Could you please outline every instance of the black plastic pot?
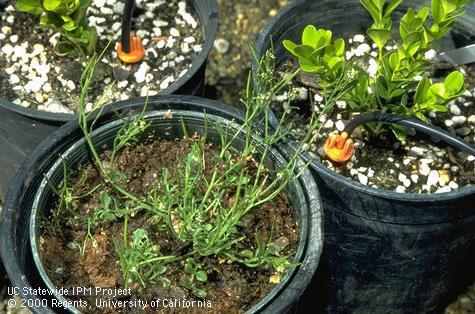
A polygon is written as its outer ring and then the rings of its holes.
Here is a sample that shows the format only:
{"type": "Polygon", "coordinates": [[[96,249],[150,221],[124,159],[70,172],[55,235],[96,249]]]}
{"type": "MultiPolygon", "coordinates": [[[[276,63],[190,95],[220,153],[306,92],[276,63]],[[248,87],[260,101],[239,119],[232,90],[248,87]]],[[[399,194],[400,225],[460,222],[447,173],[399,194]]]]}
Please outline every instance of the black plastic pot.
{"type": "MultiPolygon", "coordinates": [[[[331,313],[345,312],[380,313],[420,313],[441,312],[448,303],[454,300],[457,294],[475,280],[475,186],[448,193],[427,195],[403,194],[368,187],[335,173],[314,159],[311,165],[320,188],[325,214],[324,232],[325,236],[324,250],[317,274],[319,283],[314,285],[315,303],[319,310],[331,313]]],[[[372,22],[369,15],[357,0],[322,1],[296,1],[281,11],[270,21],[261,34],[256,46],[258,55],[262,55],[269,47],[272,38],[277,64],[290,57],[282,45],[282,39],[291,39],[299,43],[304,26],[311,24],[332,30],[336,37],[348,37],[363,32],[372,22]]],[[[442,49],[448,49],[475,42],[475,5],[469,4],[465,15],[458,19],[450,35],[443,39],[442,49]]],[[[425,2],[405,0],[394,15],[395,22],[408,7],[421,7],[425,2]]],[[[302,154],[305,160],[312,160],[308,154],[302,154]]],[[[277,122],[274,115],[273,124],[277,122]]]]}
{"type": "MultiPolygon", "coordinates": [[[[10,183],[25,156],[29,155],[38,143],[53,131],[63,124],[75,118],[74,114],[51,113],[34,110],[17,105],[6,99],[0,97],[0,202],[2,201],[10,183]]],[[[216,0],[186,0],[198,18],[203,30],[204,41],[202,50],[193,61],[192,65],[185,74],[160,93],[162,95],[178,94],[187,95],[202,95],[204,91],[204,78],[207,58],[215,40],[218,22],[218,13],[216,0]]]]}
{"type": "MultiPolygon", "coordinates": [[[[54,182],[61,179],[58,175],[63,171],[58,155],[63,155],[68,167],[73,168],[88,161],[89,156],[82,138],[82,133],[76,122],[72,121],[57,130],[38,146],[22,165],[7,194],[1,221],[0,253],[7,272],[13,285],[23,291],[24,287],[33,287],[52,288],[52,284],[48,280],[39,263],[35,265],[39,260],[37,253],[31,246],[36,247],[37,233],[35,215],[41,211],[52,195],[51,191],[45,182],[43,174],[47,173],[54,182]]],[[[314,179],[308,169],[302,176],[290,184],[287,191],[298,223],[301,241],[296,256],[296,262],[300,263],[268,296],[253,308],[250,312],[258,312],[279,313],[284,312],[296,304],[310,281],[317,267],[323,243],[322,234],[323,225],[321,211],[320,197],[314,179]]],[[[213,121],[223,122],[233,118],[239,124],[240,116],[236,109],[225,106],[215,101],[186,96],[156,96],[149,99],[146,116],[153,124],[152,128],[158,138],[179,139],[183,134],[181,123],[183,119],[189,133],[204,131],[205,111],[209,120],[207,136],[211,140],[217,140],[213,121]],[[166,114],[167,109],[172,109],[173,119],[159,119],[166,114]]],[[[145,99],[117,103],[100,117],[94,136],[94,142],[100,144],[109,144],[123,122],[119,117],[138,113],[143,107],[145,99]]],[[[285,164],[285,146],[273,149],[269,163],[276,166],[285,164]]],[[[40,302],[38,297],[23,294],[23,298],[32,302],[40,302]]],[[[39,313],[48,312],[43,308],[32,309],[39,313]]],[[[239,141],[235,144],[239,147],[239,141]]]]}

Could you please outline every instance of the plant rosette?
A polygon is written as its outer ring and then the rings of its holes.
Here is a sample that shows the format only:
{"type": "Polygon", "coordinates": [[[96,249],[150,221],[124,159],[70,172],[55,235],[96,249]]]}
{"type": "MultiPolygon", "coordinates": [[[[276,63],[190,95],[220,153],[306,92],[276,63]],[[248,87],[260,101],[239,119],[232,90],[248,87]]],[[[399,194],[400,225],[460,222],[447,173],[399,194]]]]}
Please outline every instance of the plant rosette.
{"type": "MultiPolygon", "coordinates": [[[[352,31],[338,27],[324,31],[316,20],[316,27],[310,26],[298,34],[303,37],[283,44],[292,52],[278,49],[278,70],[301,69],[292,82],[292,92],[276,95],[273,110],[278,118],[285,110],[288,114],[287,122],[296,140],[303,141],[311,128],[313,134],[307,142],[307,150],[309,155],[337,173],[350,178],[364,185],[396,192],[421,194],[449,192],[470,186],[475,182],[475,157],[421,133],[395,125],[383,127],[383,132],[375,132],[374,128],[382,128],[375,123],[357,129],[351,134],[356,154],[346,163],[337,164],[327,159],[323,147],[326,139],[333,134],[342,132],[348,122],[362,113],[379,110],[413,116],[444,129],[475,145],[475,67],[471,65],[452,68],[446,65],[440,65],[434,59],[438,51],[455,49],[452,38],[458,33],[450,33],[431,47],[426,49],[416,61],[422,64],[421,69],[413,69],[411,88],[407,95],[402,98],[395,94],[404,91],[393,86],[393,95],[383,96],[396,104],[378,108],[371,105],[371,97],[375,92],[371,80],[380,82],[381,72],[380,51],[377,43],[367,35],[364,29],[352,31]],[[337,63],[334,69],[326,72],[301,60],[305,52],[293,50],[303,42],[308,45],[318,37],[322,39],[321,45],[333,45],[333,56],[325,52],[324,58],[330,58],[337,63]],[[357,72],[348,73],[346,82],[340,82],[342,86],[336,87],[344,59],[366,74],[359,76],[357,72]],[[352,84],[351,91],[343,98],[331,94],[345,84],[352,84]],[[281,104],[291,98],[295,99],[292,105],[286,107],[281,104]],[[429,102],[426,97],[431,97],[437,101],[429,102]],[[451,86],[455,86],[453,93],[449,95],[451,86]],[[346,36],[341,39],[336,36],[342,34],[346,36]],[[424,98],[425,103],[416,103],[424,98]],[[440,88],[445,90],[445,96],[440,88]]],[[[400,43],[400,27],[393,30],[393,37],[387,39],[382,51],[384,56],[396,55],[407,42],[400,43]]],[[[410,16],[396,9],[394,15],[408,23],[410,16]]],[[[393,64],[386,66],[403,67],[403,62],[392,58],[393,64]]],[[[425,16],[430,9],[412,12],[424,12],[425,16]]],[[[380,95],[383,88],[378,86],[380,95]]],[[[398,21],[393,15],[394,24],[398,21]]],[[[373,35],[370,28],[368,34],[373,35]]]]}
{"type": "Polygon", "coordinates": [[[202,86],[203,77],[195,77],[196,73],[201,72],[216,32],[215,16],[208,16],[205,10],[217,5],[213,2],[202,4],[192,1],[136,1],[132,22],[133,26],[132,31],[141,37],[145,52],[143,61],[133,64],[125,64],[117,58],[117,45],[120,40],[124,2],[113,0],[98,0],[81,2],[79,7],[86,6],[85,17],[78,17],[81,13],[79,8],[69,16],[64,11],[77,2],[45,1],[33,2],[24,0],[20,0],[7,6],[1,11],[0,52],[1,67],[0,76],[2,83],[0,95],[21,106],[57,113],[73,113],[78,103],[81,88],[80,84],[81,74],[85,65],[85,53],[100,52],[111,42],[98,67],[94,87],[88,109],[92,109],[92,104],[109,84],[115,83],[108,96],[110,101],[124,100],[133,97],[175,92],[181,88],[181,92],[197,93],[196,86],[202,86]],[[82,56],[74,50],[70,52],[71,40],[92,42],[97,33],[97,42],[95,49],[89,47],[83,48],[82,56]],[[59,15],[65,21],[60,28],[50,27],[59,15]],[[199,80],[192,86],[184,87],[190,79],[199,80]],[[84,30],[78,36],[79,29],[84,30]],[[200,23],[206,23],[206,27],[200,23]]]}

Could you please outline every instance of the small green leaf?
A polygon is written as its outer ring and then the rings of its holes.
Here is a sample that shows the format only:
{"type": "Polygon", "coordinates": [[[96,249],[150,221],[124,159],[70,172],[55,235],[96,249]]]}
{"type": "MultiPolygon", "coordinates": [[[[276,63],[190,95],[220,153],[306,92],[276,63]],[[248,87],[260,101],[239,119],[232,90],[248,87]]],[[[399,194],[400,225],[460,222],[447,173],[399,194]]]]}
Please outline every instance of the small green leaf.
{"type": "Polygon", "coordinates": [[[375,42],[378,47],[382,49],[390,37],[390,30],[382,29],[371,28],[367,30],[367,32],[368,36],[375,42]]]}
{"type": "Polygon", "coordinates": [[[333,44],[334,50],[335,50],[334,53],[336,56],[342,56],[344,53],[345,47],[345,43],[343,39],[341,38],[339,38],[335,40],[333,44]]]}
{"type": "Polygon", "coordinates": [[[444,10],[442,5],[441,2],[443,0],[432,0],[431,6],[432,8],[432,16],[435,22],[439,24],[440,23],[441,23],[445,16],[444,10]]]}
{"type": "Polygon", "coordinates": [[[427,107],[433,110],[441,112],[446,112],[448,111],[448,107],[445,105],[440,103],[432,102],[428,102],[427,105],[427,107]]]}
{"type": "Polygon", "coordinates": [[[391,100],[393,98],[397,98],[402,96],[406,92],[405,89],[396,89],[391,92],[390,96],[391,100]]]}
{"type": "Polygon", "coordinates": [[[341,57],[332,57],[327,63],[329,67],[333,70],[334,69],[340,65],[344,62],[341,57]]]}
{"type": "Polygon", "coordinates": [[[298,46],[293,41],[289,40],[283,40],[283,45],[289,52],[298,57],[298,56],[295,52],[295,48],[298,46]]]}
{"type": "Polygon", "coordinates": [[[63,56],[68,54],[71,52],[76,48],[71,42],[67,41],[61,41],[57,43],[54,48],[55,53],[61,56],[63,56]]]}
{"type": "Polygon", "coordinates": [[[464,75],[457,71],[454,71],[448,75],[445,80],[444,83],[445,90],[450,93],[450,96],[455,95],[456,95],[462,91],[464,87],[464,75]]]}
{"type": "Polygon", "coordinates": [[[254,255],[253,251],[248,249],[246,249],[241,251],[237,254],[240,256],[248,259],[251,259],[254,255]]]}
{"type": "Polygon", "coordinates": [[[381,12],[379,8],[374,4],[372,0],[360,0],[360,2],[366,9],[369,12],[373,19],[376,22],[381,20],[381,12]]]}
{"type": "Polygon", "coordinates": [[[457,8],[457,4],[452,1],[442,0],[441,3],[445,13],[448,14],[456,10],[457,8]]]}
{"type": "Polygon", "coordinates": [[[430,123],[429,122],[426,117],[425,117],[423,113],[419,112],[417,112],[416,111],[415,116],[421,120],[426,123],[430,123]]]}
{"type": "Polygon", "coordinates": [[[299,64],[302,70],[309,73],[313,73],[318,72],[321,70],[321,66],[317,65],[313,62],[312,63],[309,59],[305,59],[301,58],[303,59],[299,59],[299,64]]]}
{"type": "Polygon", "coordinates": [[[191,259],[187,259],[184,267],[184,271],[189,274],[193,274],[195,270],[194,261],[191,259]]]}
{"type": "Polygon", "coordinates": [[[167,279],[169,278],[164,277],[160,277],[159,279],[161,283],[163,288],[167,288],[171,286],[171,280],[167,279]]]}
{"type": "Polygon", "coordinates": [[[445,98],[445,84],[443,83],[437,83],[430,86],[430,90],[433,94],[438,96],[442,98],[445,98]]]}
{"type": "Polygon", "coordinates": [[[192,290],[191,288],[193,294],[197,297],[202,299],[206,298],[207,294],[206,291],[205,291],[194,286],[193,285],[192,290]]]}
{"type": "Polygon", "coordinates": [[[207,282],[208,280],[207,273],[205,271],[201,270],[195,273],[195,276],[197,280],[203,282],[207,282]]]}
{"type": "Polygon", "coordinates": [[[389,58],[389,64],[392,70],[397,70],[399,66],[399,57],[398,53],[392,53],[389,58]]]}
{"type": "Polygon", "coordinates": [[[62,27],[63,23],[62,19],[56,14],[51,12],[47,12],[46,15],[41,16],[40,21],[40,25],[50,25],[58,28],[62,27]]]}
{"type": "Polygon", "coordinates": [[[302,46],[296,46],[294,50],[298,57],[301,58],[309,58],[315,50],[313,47],[305,45],[300,45],[302,46]]]}
{"type": "Polygon", "coordinates": [[[44,0],[43,3],[44,8],[48,11],[54,11],[58,9],[61,5],[61,0],[44,0]]]}
{"type": "Polygon", "coordinates": [[[396,124],[391,124],[391,129],[395,135],[398,140],[401,141],[402,141],[406,140],[407,136],[407,133],[404,127],[396,124]]]}
{"type": "Polygon", "coordinates": [[[384,11],[384,17],[388,17],[401,3],[404,0],[394,0],[389,3],[384,11]]]}
{"type": "Polygon", "coordinates": [[[159,266],[158,267],[156,271],[157,274],[160,275],[164,274],[166,272],[167,268],[166,266],[161,265],[159,266]]]}
{"type": "Polygon", "coordinates": [[[417,14],[418,17],[423,21],[425,21],[427,18],[429,11],[429,7],[423,7],[417,14]]]}
{"type": "Polygon", "coordinates": [[[16,0],[16,5],[19,11],[31,13],[37,15],[41,14],[44,10],[43,9],[42,1],[40,0],[16,0]]]}
{"type": "Polygon", "coordinates": [[[302,45],[305,45],[310,46],[314,48],[317,48],[317,41],[318,37],[317,30],[313,25],[307,25],[304,30],[302,34],[302,45]]]}
{"type": "Polygon", "coordinates": [[[426,77],[424,77],[418,84],[416,91],[414,102],[417,104],[422,104],[427,101],[427,94],[429,90],[431,84],[429,79],[426,77]]]}
{"type": "Polygon", "coordinates": [[[106,192],[102,192],[100,196],[102,205],[104,209],[109,209],[112,199],[110,195],[106,192]]]}

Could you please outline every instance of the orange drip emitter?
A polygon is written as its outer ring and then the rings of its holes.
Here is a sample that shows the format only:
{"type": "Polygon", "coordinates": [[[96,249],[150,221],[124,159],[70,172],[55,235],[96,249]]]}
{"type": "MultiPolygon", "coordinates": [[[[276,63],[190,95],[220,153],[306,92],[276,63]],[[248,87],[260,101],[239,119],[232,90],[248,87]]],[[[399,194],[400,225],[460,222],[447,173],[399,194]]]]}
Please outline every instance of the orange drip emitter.
{"type": "Polygon", "coordinates": [[[136,36],[131,32],[132,16],[134,4],[134,0],[126,0],[125,2],[123,15],[122,22],[121,39],[117,47],[117,51],[118,57],[122,62],[127,63],[136,63],[144,59],[145,52],[140,36],[136,36]]]}
{"type": "Polygon", "coordinates": [[[340,134],[334,134],[328,137],[324,144],[324,151],[327,158],[336,163],[344,163],[348,161],[352,157],[354,153],[354,146],[353,142],[350,138],[350,136],[348,132],[345,131],[340,134]]]}
{"type": "Polygon", "coordinates": [[[145,52],[141,39],[139,35],[135,36],[131,32],[130,35],[130,48],[128,52],[124,51],[123,47],[122,42],[119,42],[117,50],[118,55],[119,59],[125,63],[136,63],[142,60],[143,60],[145,52]]]}

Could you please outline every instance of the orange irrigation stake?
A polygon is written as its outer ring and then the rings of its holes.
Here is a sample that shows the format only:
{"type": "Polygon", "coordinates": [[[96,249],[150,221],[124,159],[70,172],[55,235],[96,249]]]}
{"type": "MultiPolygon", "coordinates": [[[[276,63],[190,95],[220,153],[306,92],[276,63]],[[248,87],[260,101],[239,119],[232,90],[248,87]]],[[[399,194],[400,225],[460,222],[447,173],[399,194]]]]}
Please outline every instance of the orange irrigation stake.
{"type": "Polygon", "coordinates": [[[324,145],[324,150],[327,157],[332,161],[338,163],[344,163],[352,157],[354,153],[354,146],[353,142],[349,137],[349,133],[344,131],[340,134],[334,134],[327,138],[324,145]]]}
{"type": "Polygon", "coordinates": [[[130,37],[130,52],[127,52],[123,51],[121,42],[119,42],[117,50],[119,59],[125,63],[136,63],[144,59],[145,51],[139,35],[135,36],[131,32],[130,37]]]}

